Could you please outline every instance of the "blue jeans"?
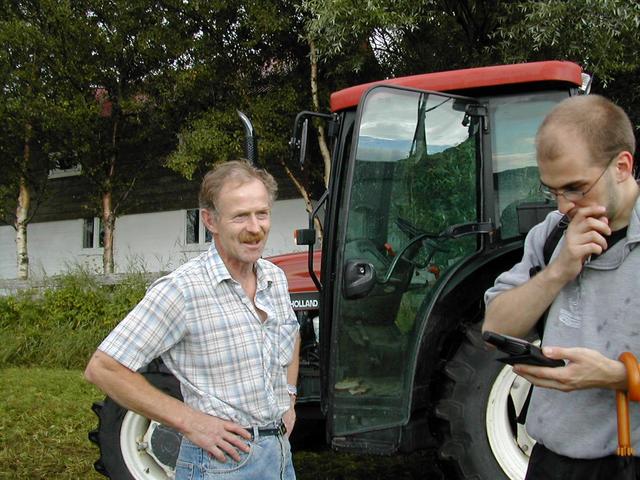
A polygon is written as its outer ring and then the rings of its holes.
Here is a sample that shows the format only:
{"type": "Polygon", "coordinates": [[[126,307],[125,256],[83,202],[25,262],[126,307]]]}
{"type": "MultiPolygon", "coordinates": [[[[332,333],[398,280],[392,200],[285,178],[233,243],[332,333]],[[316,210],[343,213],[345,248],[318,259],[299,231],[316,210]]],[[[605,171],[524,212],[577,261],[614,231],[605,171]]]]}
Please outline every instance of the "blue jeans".
{"type": "Polygon", "coordinates": [[[223,478],[227,480],[295,480],[295,474],[293,466],[289,440],[283,436],[260,436],[254,435],[254,440],[245,442],[251,447],[248,453],[240,451],[240,459],[238,463],[227,455],[225,463],[221,463],[208,453],[194,444],[183,436],[179,455],[176,466],[176,480],[210,480],[223,478]]]}

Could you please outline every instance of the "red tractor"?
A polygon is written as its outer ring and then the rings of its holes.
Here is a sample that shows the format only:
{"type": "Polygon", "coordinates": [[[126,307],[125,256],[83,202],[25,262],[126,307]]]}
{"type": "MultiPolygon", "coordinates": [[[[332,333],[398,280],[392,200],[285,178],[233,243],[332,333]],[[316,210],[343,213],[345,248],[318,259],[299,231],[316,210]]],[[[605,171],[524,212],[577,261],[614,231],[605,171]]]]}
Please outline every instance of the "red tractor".
{"type": "MultiPolygon", "coordinates": [[[[478,332],[483,316],[483,294],[498,274],[519,260],[526,232],[556,206],[540,197],[533,139],[541,120],[552,107],[568,96],[587,93],[589,79],[575,63],[552,61],[469,69],[412,76],[352,87],[332,94],[330,114],[303,112],[296,118],[291,146],[304,161],[308,121],[319,116],[328,122],[333,160],[329,185],[310,218],[308,229],[298,231],[298,242],[309,245],[309,253],[272,258],[288,274],[293,305],[301,324],[302,341],[298,415],[324,418],[327,440],[335,450],[384,454],[438,447],[447,478],[522,479],[533,442],[517,419],[530,387],[486,350],[478,332]],[[315,249],[315,217],[324,225],[322,247],[315,249]]],[[[99,429],[89,435],[102,449],[96,469],[116,479],[171,478],[179,440],[178,433],[121,408],[109,399],[94,407],[100,418],[99,429]]],[[[178,396],[177,384],[164,367],[154,362],[144,373],[154,383],[178,396]]]]}

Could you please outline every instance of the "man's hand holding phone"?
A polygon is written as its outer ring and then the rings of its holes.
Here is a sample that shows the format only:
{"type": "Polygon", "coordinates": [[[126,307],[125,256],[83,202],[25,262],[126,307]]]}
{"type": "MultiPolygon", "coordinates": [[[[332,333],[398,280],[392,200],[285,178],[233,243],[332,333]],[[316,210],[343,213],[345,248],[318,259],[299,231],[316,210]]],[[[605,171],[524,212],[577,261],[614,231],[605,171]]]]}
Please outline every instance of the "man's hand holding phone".
{"type": "Polygon", "coordinates": [[[605,388],[613,390],[626,389],[626,371],[624,366],[621,362],[606,357],[596,350],[578,347],[567,348],[555,347],[545,347],[549,356],[545,355],[540,348],[522,339],[499,334],[494,332],[484,331],[483,338],[486,342],[496,346],[501,351],[507,353],[506,357],[497,360],[514,366],[514,372],[538,387],[550,388],[566,392],[571,391],[592,388],[605,388]],[[547,368],[549,367],[565,367],[563,368],[547,368]]]}
{"type": "Polygon", "coordinates": [[[509,355],[496,360],[512,365],[519,364],[523,364],[548,367],[561,367],[566,365],[562,360],[551,359],[545,356],[540,348],[533,344],[523,339],[508,336],[489,331],[483,332],[483,339],[487,342],[495,346],[501,351],[509,355]]]}

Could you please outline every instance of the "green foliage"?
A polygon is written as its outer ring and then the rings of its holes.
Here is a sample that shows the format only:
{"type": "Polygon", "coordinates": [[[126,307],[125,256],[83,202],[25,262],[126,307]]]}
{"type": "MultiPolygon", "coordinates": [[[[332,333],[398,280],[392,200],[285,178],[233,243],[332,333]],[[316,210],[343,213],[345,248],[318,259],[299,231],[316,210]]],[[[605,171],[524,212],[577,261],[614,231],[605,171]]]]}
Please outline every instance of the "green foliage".
{"type": "Polygon", "coordinates": [[[204,164],[212,167],[216,163],[235,159],[242,156],[242,134],[240,121],[234,111],[219,111],[213,110],[206,113],[196,120],[186,129],[181,132],[178,148],[169,156],[166,166],[192,180],[194,173],[204,164]]]}
{"type": "MultiPolygon", "coordinates": [[[[85,108],[84,95],[76,87],[80,83],[82,59],[71,46],[78,44],[79,33],[68,19],[72,14],[73,9],[69,2],[42,1],[35,4],[8,2],[2,4],[3,17],[0,21],[0,116],[3,120],[3,127],[0,133],[0,156],[3,166],[0,177],[0,214],[6,223],[14,222],[19,178],[40,201],[46,186],[48,170],[69,156],[70,119],[81,108],[85,108]]],[[[33,201],[30,212],[37,210],[37,202],[33,201]]]]}
{"type": "Polygon", "coordinates": [[[306,26],[306,35],[315,42],[320,58],[325,61],[331,58],[340,58],[344,69],[362,70],[375,51],[383,55],[398,46],[404,32],[413,30],[417,25],[420,15],[424,8],[423,4],[428,4],[433,2],[409,2],[405,0],[377,0],[365,2],[350,0],[302,0],[299,11],[308,19],[306,26]]]}
{"type": "Polygon", "coordinates": [[[354,78],[353,71],[360,72],[359,82],[375,80],[389,76],[398,76],[486,64],[492,62],[491,36],[503,11],[504,2],[497,0],[469,0],[459,1],[427,0],[420,2],[412,2],[405,0],[359,2],[352,0],[303,0],[300,10],[307,20],[306,33],[316,44],[319,56],[325,64],[325,78],[340,73],[353,83],[354,78]]]}
{"type": "Polygon", "coordinates": [[[258,138],[259,163],[267,167],[281,163],[288,155],[288,141],[293,119],[298,111],[310,108],[308,80],[307,47],[301,39],[302,25],[293,5],[285,0],[276,2],[226,3],[210,8],[202,5],[197,9],[203,20],[208,20],[207,27],[192,45],[199,61],[188,74],[181,75],[176,86],[189,101],[188,108],[189,114],[178,136],[178,146],[168,158],[167,166],[188,178],[218,163],[244,156],[244,133],[236,109],[245,112],[253,122],[258,138]]]}
{"type": "Polygon", "coordinates": [[[0,298],[0,367],[24,365],[69,368],[79,368],[85,365],[90,355],[106,335],[131,309],[144,295],[146,284],[141,275],[132,275],[119,284],[112,286],[102,286],[90,275],[80,272],[60,277],[40,295],[33,291],[0,298]]]}
{"type": "MultiPolygon", "coordinates": [[[[244,157],[244,133],[236,110],[239,106],[229,105],[226,110],[212,109],[193,121],[180,135],[180,141],[177,150],[169,156],[167,166],[189,179],[201,168],[209,168],[217,163],[244,157]]],[[[279,163],[288,157],[288,136],[294,112],[299,109],[304,100],[299,90],[290,85],[283,85],[282,87],[268,95],[255,96],[246,109],[258,134],[259,158],[260,163],[267,166],[279,163]]]]}
{"type": "MultiPolygon", "coordinates": [[[[163,163],[166,156],[175,148],[176,133],[181,116],[180,90],[175,88],[176,82],[191,65],[190,50],[194,35],[200,27],[191,15],[192,9],[187,3],[176,0],[160,0],[151,2],[139,0],[119,0],[112,2],[78,1],[78,12],[72,20],[85,29],[86,37],[81,54],[90,55],[91,61],[86,64],[93,101],[101,107],[99,114],[94,115],[82,125],[77,125],[75,142],[83,153],[76,158],[82,166],[82,173],[95,188],[91,197],[94,209],[105,214],[103,209],[113,215],[104,225],[108,230],[117,216],[127,212],[136,197],[130,193],[143,183],[151,166],[163,163]],[[107,208],[103,202],[106,198],[112,203],[107,208]]],[[[104,254],[112,260],[112,252],[108,251],[104,254]]]]}
{"type": "Polygon", "coordinates": [[[640,63],[636,54],[640,46],[640,38],[637,33],[640,22],[640,3],[626,0],[522,0],[516,1],[494,0],[474,0],[409,2],[405,0],[356,2],[351,0],[302,0],[300,10],[306,19],[306,33],[316,44],[320,58],[327,62],[327,68],[334,72],[344,67],[358,69],[364,58],[374,59],[383,75],[403,75],[489,64],[558,59],[575,61],[606,84],[622,73],[638,70],[640,63]]]}
{"type": "MultiPolygon", "coordinates": [[[[430,155],[423,155],[417,160],[411,157],[398,166],[404,187],[402,194],[394,194],[391,206],[391,216],[404,218],[425,232],[440,234],[452,225],[477,221],[476,196],[476,163],[475,138],[470,138],[455,147],[430,155]]],[[[444,247],[444,251],[432,250],[432,246],[421,251],[422,256],[434,254],[433,263],[438,263],[445,267],[451,259],[463,256],[474,250],[476,241],[474,236],[455,240],[438,241],[440,247],[444,247]]]]}
{"type": "Polygon", "coordinates": [[[636,53],[640,47],[640,39],[637,34],[640,23],[640,3],[626,0],[575,0],[571,1],[551,0],[529,0],[511,3],[508,7],[507,12],[500,20],[500,25],[494,36],[496,48],[504,62],[513,62],[554,58],[572,60],[582,65],[587,71],[596,75],[605,83],[611,80],[616,74],[638,69],[640,62],[636,53]]]}
{"type": "Polygon", "coordinates": [[[423,231],[438,234],[448,227],[455,224],[476,221],[477,217],[476,206],[476,162],[475,139],[471,137],[458,145],[441,152],[412,156],[398,162],[396,175],[398,180],[393,193],[390,214],[392,218],[401,217],[409,221],[423,231]]]}

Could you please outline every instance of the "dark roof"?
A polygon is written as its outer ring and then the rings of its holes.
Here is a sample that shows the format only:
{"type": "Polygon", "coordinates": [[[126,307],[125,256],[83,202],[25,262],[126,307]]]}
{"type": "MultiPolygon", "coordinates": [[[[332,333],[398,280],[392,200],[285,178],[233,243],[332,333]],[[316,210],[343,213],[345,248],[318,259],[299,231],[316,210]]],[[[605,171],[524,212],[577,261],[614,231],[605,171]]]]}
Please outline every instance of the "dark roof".
{"type": "MultiPolygon", "coordinates": [[[[201,178],[189,180],[165,167],[157,165],[140,172],[135,184],[118,215],[146,213],[193,208],[198,207],[198,194],[201,178]]],[[[95,216],[99,213],[99,202],[96,187],[85,177],[81,175],[49,179],[45,198],[40,204],[32,222],[41,222],[67,220],[95,216]]],[[[278,199],[300,198],[300,194],[287,176],[282,165],[268,166],[267,168],[277,180],[279,188],[278,199]]]]}

